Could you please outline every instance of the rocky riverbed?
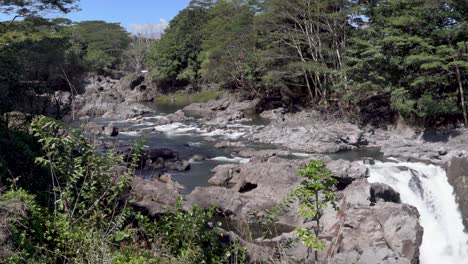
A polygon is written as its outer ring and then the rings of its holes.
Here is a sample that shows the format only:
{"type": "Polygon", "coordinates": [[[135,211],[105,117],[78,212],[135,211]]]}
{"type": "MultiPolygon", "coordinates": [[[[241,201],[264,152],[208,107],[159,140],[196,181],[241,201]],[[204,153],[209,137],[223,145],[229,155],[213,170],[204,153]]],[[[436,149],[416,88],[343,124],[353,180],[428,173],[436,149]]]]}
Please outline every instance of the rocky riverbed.
{"type": "Polygon", "coordinates": [[[204,104],[193,104],[171,114],[163,113],[153,106],[140,103],[154,98],[156,89],[142,75],[120,80],[99,77],[91,78],[84,94],[77,98],[78,112],[83,116],[82,120],[91,120],[88,129],[102,146],[127,148],[132,140],[144,135],[147,140],[146,156],[142,157],[142,176],[134,178],[133,191],[136,197],[135,205],[153,215],[163,213],[175,203],[177,196],[184,195],[185,206],[216,207],[219,215],[232,226],[224,226],[226,233],[243,241],[253,261],[271,261],[274,256],[278,262],[287,263],[307,257],[307,249],[296,239],[293,230],[298,225],[311,225],[298,217],[294,206],[283,212],[275,223],[275,231],[266,236],[264,228],[256,229],[268,210],[281,202],[301,182],[296,171],[309,160],[323,160],[339,183],[336,187],[340,199],[338,211],[327,210],[322,220],[324,226],[322,238],[326,243],[326,248],[321,253],[320,258],[337,264],[342,263],[419,263],[419,250],[424,232],[419,222],[419,213],[415,207],[402,203],[397,192],[387,185],[368,182],[369,172],[366,164],[374,158],[395,157],[407,161],[421,161],[447,167],[449,181],[454,186],[467,225],[468,213],[467,203],[468,132],[462,129],[445,133],[439,132],[420,131],[400,125],[386,130],[369,127],[363,128],[343,120],[324,116],[310,109],[297,113],[287,113],[281,108],[257,114],[258,100],[240,100],[231,94],[204,104]],[[366,149],[379,147],[382,153],[379,157],[366,149]],[[345,151],[360,154],[347,161],[345,151]]]}

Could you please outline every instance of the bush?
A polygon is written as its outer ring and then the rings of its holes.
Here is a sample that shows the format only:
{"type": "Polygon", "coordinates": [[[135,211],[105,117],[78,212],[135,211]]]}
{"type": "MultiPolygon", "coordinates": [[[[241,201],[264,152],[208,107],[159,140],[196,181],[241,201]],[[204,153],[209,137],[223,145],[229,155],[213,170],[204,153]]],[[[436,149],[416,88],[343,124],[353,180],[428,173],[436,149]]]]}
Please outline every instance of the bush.
{"type": "Polygon", "coordinates": [[[32,123],[31,129],[42,146],[43,156],[36,157],[37,164],[49,170],[49,194],[46,199],[41,199],[16,186],[16,181],[10,190],[0,195],[0,255],[2,259],[1,263],[175,263],[245,263],[245,254],[243,248],[234,243],[220,243],[217,226],[209,223],[213,216],[213,210],[204,210],[195,207],[187,211],[183,210],[181,198],[174,209],[156,221],[136,212],[131,208],[130,185],[139,155],[142,149],[142,143],[136,143],[131,155],[134,162],[127,163],[123,156],[113,151],[104,154],[98,153],[95,146],[89,144],[80,131],[67,129],[61,122],[45,117],[38,117],[32,123]]]}

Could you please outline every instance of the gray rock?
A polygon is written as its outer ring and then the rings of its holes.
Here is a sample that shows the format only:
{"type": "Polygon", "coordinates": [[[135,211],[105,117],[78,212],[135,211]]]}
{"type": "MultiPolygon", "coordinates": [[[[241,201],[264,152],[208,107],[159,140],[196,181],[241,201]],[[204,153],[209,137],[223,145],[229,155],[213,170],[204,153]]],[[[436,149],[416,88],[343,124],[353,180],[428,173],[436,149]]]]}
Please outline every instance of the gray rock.
{"type": "Polygon", "coordinates": [[[190,162],[189,162],[185,160],[178,160],[176,161],[165,161],[165,168],[172,171],[178,171],[182,172],[190,170],[191,166],[190,162]]]}
{"type": "Polygon", "coordinates": [[[334,160],[327,163],[327,167],[333,175],[338,181],[339,185],[338,186],[339,189],[343,189],[354,181],[360,179],[369,177],[369,171],[367,167],[361,162],[352,162],[345,160],[334,160]]]}
{"type": "MultiPolygon", "coordinates": [[[[331,263],[374,263],[371,261],[394,263],[417,263],[419,256],[419,248],[421,244],[423,231],[419,223],[419,215],[416,209],[410,205],[381,202],[371,207],[370,198],[370,190],[371,186],[367,181],[367,170],[361,168],[362,162],[351,163],[340,161],[331,162],[324,159],[335,172],[336,176],[349,177],[351,183],[337,195],[342,198],[339,203],[340,211],[336,212],[329,207],[321,219],[323,226],[322,238],[327,248],[320,255],[321,261],[325,259],[332,245],[336,244],[334,257],[331,263]],[[339,164],[343,164],[346,169],[338,169],[339,164]]],[[[301,178],[297,176],[297,170],[309,160],[289,160],[276,157],[271,157],[263,159],[255,160],[247,164],[218,166],[213,170],[214,175],[210,180],[211,187],[199,187],[186,197],[189,204],[196,204],[203,207],[215,206],[225,215],[237,221],[245,221],[250,218],[252,212],[260,213],[280,202],[300,183],[301,178]]],[[[289,226],[311,226],[307,223],[297,215],[297,205],[293,204],[279,218],[278,223],[285,224],[289,226]]],[[[307,248],[299,242],[294,242],[291,246],[284,250],[284,254],[281,258],[284,263],[294,260],[302,260],[307,254],[307,248]]],[[[294,233],[284,233],[272,239],[257,239],[253,242],[257,248],[273,247],[296,237],[294,233]]]]}
{"type": "Polygon", "coordinates": [[[303,111],[296,114],[286,114],[283,118],[277,119],[261,130],[251,136],[251,140],[271,144],[277,144],[293,150],[302,151],[312,153],[335,153],[344,150],[354,149],[366,143],[363,137],[364,132],[355,125],[341,121],[335,120],[326,120],[319,113],[313,112],[307,112],[303,111]]]}
{"type": "Polygon", "coordinates": [[[99,76],[90,76],[86,81],[85,92],[75,98],[75,107],[80,116],[101,117],[115,119],[124,119],[131,118],[152,112],[150,108],[135,103],[149,101],[153,99],[157,92],[154,86],[146,80],[144,76],[129,75],[120,80],[116,80],[99,76]]]}
{"type": "Polygon", "coordinates": [[[216,148],[222,149],[225,148],[242,147],[245,147],[245,143],[241,142],[223,141],[217,143],[213,146],[216,148]]]}
{"type": "Polygon", "coordinates": [[[457,197],[457,201],[460,206],[460,209],[462,213],[463,221],[465,226],[465,230],[468,230],[468,158],[461,158],[455,157],[450,160],[446,165],[447,169],[447,175],[449,182],[454,188],[457,197]]]}
{"type": "Polygon", "coordinates": [[[182,189],[180,185],[172,180],[166,179],[165,182],[155,179],[147,180],[140,177],[134,177],[132,184],[132,193],[135,199],[134,206],[141,208],[147,211],[152,216],[159,214],[165,213],[168,209],[170,210],[175,205],[180,194],[179,190],[182,189]]]}
{"type": "Polygon", "coordinates": [[[203,161],[208,159],[208,157],[201,155],[194,155],[190,160],[190,162],[196,162],[203,161]]]}
{"type": "Polygon", "coordinates": [[[276,109],[265,111],[259,115],[263,118],[265,118],[271,120],[283,119],[281,118],[283,118],[285,113],[286,113],[286,109],[282,108],[277,108],[279,109],[276,109]]]}
{"type": "Polygon", "coordinates": [[[397,192],[392,188],[386,184],[380,183],[373,183],[371,184],[370,193],[370,202],[374,204],[380,201],[397,203],[401,203],[400,194],[397,192]]]}
{"type": "Polygon", "coordinates": [[[292,155],[290,151],[284,150],[275,149],[265,150],[245,149],[239,152],[240,157],[248,158],[257,157],[263,158],[267,158],[275,156],[284,156],[284,157],[292,155]]]}
{"type": "Polygon", "coordinates": [[[228,122],[237,121],[244,119],[246,115],[255,113],[258,104],[260,100],[249,100],[239,101],[236,95],[225,93],[221,98],[216,100],[212,100],[207,103],[195,103],[188,106],[184,108],[184,112],[190,116],[199,116],[210,122],[212,124],[227,124],[228,122]]]}

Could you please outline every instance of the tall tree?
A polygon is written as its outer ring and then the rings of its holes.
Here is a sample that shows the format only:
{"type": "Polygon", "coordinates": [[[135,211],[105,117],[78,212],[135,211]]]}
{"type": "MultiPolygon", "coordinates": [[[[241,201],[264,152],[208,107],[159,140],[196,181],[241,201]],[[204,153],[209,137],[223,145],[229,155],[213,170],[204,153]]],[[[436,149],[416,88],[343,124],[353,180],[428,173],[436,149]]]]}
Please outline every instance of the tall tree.
{"type": "Polygon", "coordinates": [[[169,81],[173,80],[190,81],[198,79],[198,73],[200,66],[197,58],[201,50],[201,44],[203,36],[202,28],[206,20],[206,10],[202,8],[183,9],[171,22],[160,40],[154,43],[150,53],[149,64],[152,68],[152,74],[153,78],[159,81],[169,81]]]}
{"type": "Polygon", "coordinates": [[[131,39],[127,31],[118,23],[109,23],[102,21],[84,21],[71,28],[71,32],[73,44],[80,47],[84,53],[84,58],[90,70],[98,71],[108,68],[115,68],[122,60],[122,56],[125,50],[129,47],[131,39]]]}
{"type": "Polygon", "coordinates": [[[284,67],[287,73],[285,77],[297,87],[306,87],[310,99],[317,102],[328,97],[331,90],[346,80],[341,71],[343,64],[343,51],[346,46],[346,29],[348,25],[348,11],[350,7],[350,1],[342,0],[295,0],[291,1],[271,0],[265,0],[264,5],[265,10],[263,14],[271,34],[279,47],[278,51],[286,58],[284,67]]]}
{"type": "Polygon", "coordinates": [[[454,115],[462,113],[466,116],[465,97],[463,88],[466,81],[466,52],[464,48],[468,33],[466,9],[461,8],[459,1],[443,0],[434,0],[430,1],[422,0],[409,1],[397,0],[380,0],[365,2],[362,7],[363,15],[368,18],[367,24],[353,41],[354,51],[348,62],[352,85],[358,87],[371,87],[382,93],[390,93],[393,108],[403,116],[422,118],[427,121],[432,121],[440,117],[454,115]]]}
{"type": "Polygon", "coordinates": [[[253,1],[232,0],[234,1],[221,1],[216,4],[209,10],[208,15],[210,18],[204,27],[203,50],[200,57],[202,62],[201,75],[205,80],[225,84],[231,87],[243,88],[251,91],[255,85],[257,62],[255,49],[258,38],[256,30],[254,25],[255,11],[252,7],[253,1]]]}

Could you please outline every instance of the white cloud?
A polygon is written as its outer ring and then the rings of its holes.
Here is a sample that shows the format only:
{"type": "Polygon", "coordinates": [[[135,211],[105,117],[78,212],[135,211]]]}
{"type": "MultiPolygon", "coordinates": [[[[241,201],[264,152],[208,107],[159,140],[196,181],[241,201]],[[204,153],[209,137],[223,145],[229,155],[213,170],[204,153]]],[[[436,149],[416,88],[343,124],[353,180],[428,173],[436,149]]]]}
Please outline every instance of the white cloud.
{"type": "Polygon", "coordinates": [[[166,28],[168,27],[169,23],[167,20],[161,18],[159,22],[160,23],[139,24],[130,24],[130,29],[132,34],[137,35],[141,35],[146,37],[155,39],[159,39],[166,28]]]}

